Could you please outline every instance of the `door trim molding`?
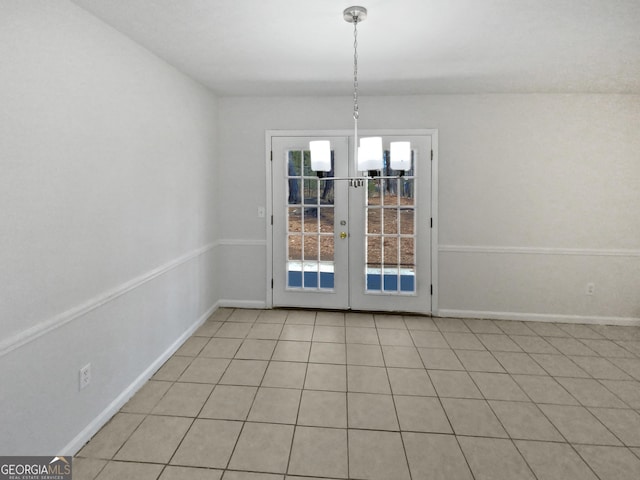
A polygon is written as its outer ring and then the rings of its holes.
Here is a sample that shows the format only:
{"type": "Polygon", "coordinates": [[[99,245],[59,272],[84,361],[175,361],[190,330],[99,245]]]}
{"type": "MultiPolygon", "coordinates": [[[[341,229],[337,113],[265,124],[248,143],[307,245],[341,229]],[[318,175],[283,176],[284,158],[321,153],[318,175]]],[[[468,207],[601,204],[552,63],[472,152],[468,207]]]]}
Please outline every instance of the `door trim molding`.
{"type": "MultiPolygon", "coordinates": [[[[272,185],[273,165],[271,154],[272,150],[272,138],[277,137],[319,137],[328,136],[352,138],[354,133],[352,129],[324,130],[275,130],[267,129],[265,133],[265,161],[266,219],[265,225],[266,253],[265,304],[266,308],[273,308],[273,291],[271,286],[273,277],[273,227],[270,220],[273,214],[273,189],[272,185]]],[[[438,212],[438,164],[439,158],[438,129],[364,129],[359,131],[359,135],[402,136],[431,136],[431,141],[433,153],[433,158],[431,162],[431,197],[430,201],[431,209],[430,215],[433,220],[433,225],[431,229],[431,249],[430,253],[431,283],[433,290],[431,297],[431,312],[438,312],[438,225],[439,221],[438,212]]]]}
{"type": "Polygon", "coordinates": [[[272,168],[272,137],[276,136],[273,130],[265,130],[265,168],[266,210],[265,233],[266,242],[265,269],[266,274],[265,283],[265,307],[269,309],[273,308],[273,249],[273,226],[271,220],[273,213],[272,168]]]}
{"type": "Polygon", "coordinates": [[[432,293],[431,300],[431,312],[437,312],[439,307],[438,300],[439,296],[438,267],[438,253],[439,249],[438,240],[439,213],[438,202],[438,189],[439,179],[438,172],[439,158],[438,129],[429,130],[432,138],[432,150],[433,154],[431,164],[431,203],[430,201],[432,222],[431,233],[431,256],[430,260],[432,293]]]}

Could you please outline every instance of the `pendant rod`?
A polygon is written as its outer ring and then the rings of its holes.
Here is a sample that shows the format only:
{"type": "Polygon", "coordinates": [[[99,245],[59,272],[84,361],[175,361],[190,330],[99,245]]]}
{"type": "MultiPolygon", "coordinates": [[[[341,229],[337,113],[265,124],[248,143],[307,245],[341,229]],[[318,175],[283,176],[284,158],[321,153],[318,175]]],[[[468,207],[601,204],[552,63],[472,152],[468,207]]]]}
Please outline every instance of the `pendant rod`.
{"type": "Polygon", "coordinates": [[[357,40],[357,26],[359,19],[357,15],[353,17],[354,31],[354,58],[353,62],[354,66],[354,75],[353,79],[354,85],[354,108],[353,112],[354,124],[354,167],[353,172],[357,175],[358,169],[358,120],[359,116],[358,93],[358,56],[357,49],[358,45],[357,40]]]}
{"type": "Polygon", "coordinates": [[[353,107],[354,129],[354,138],[353,152],[354,165],[353,170],[357,175],[358,169],[358,120],[359,116],[358,93],[358,34],[357,27],[359,22],[365,20],[367,16],[367,12],[366,8],[358,6],[347,7],[343,12],[343,17],[345,21],[355,24],[353,32],[354,40],[353,47],[354,51],[353,60],[353,107]]]}

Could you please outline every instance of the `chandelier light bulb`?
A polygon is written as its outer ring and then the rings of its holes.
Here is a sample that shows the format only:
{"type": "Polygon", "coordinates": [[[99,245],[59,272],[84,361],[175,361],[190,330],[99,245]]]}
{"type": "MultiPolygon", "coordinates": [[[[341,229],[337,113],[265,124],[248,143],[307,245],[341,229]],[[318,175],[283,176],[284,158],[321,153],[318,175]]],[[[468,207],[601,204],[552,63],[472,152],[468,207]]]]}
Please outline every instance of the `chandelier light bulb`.
{"type": "Polygon", "coordinates": [[[358,152],[358,170],[363,171],[378,170],[382,170],[383,162],[382,137],[369,137],[360,139],[360,148],[358,152]]]}
{"type": "Polygon", "coordinates": [[[411,169],[411,149],[410,142],[406,141],[390,142],[390,167],[394,170],[401,170],[405,171],[411,169]]]}
{"type": "Polygon", "coordinates": [[[309,144],[311,155],[311,170],[316,171],[330,172],[331,168],[331,145],[329,140],[318,140],[316,141],[310,141],[309,144]]]}

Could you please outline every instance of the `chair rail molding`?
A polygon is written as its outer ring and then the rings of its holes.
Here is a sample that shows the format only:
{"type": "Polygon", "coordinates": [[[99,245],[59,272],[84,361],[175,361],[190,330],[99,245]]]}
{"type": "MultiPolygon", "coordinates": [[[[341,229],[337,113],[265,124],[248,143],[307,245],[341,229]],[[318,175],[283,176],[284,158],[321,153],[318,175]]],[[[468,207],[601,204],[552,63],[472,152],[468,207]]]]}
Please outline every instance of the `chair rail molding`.
{"type": "Polygon", "coordinates": [[[221,239],[216,242],[216,246],[239,246],[248,247],[255,246],[255,247],[262,246],[266,246],[268,241],[261,239],[221,239]]]}
{"type": "Polygon", "coordinates": [[[217,245],[213,242],[182,255],[170,261],[117,286],[90,299],[83,303],[36,324],[31,327],[9,337],[0,343],[0,357],[68,323],[78,319],[90,312],[130,292],[156,278],[210,251],[217,245]]]}
{"type": "Polygon", "coordinates": [[[515,254],[538,255],[563,255],[586,256],[606,256],[629,257],[640,257],[640,250],[628,249],[594,249],[572,248],[532,247],[495,246],[447,245],[443,245],[438,246],[438,252],[449,253],[474,253],[497,254],[515,254]]]}

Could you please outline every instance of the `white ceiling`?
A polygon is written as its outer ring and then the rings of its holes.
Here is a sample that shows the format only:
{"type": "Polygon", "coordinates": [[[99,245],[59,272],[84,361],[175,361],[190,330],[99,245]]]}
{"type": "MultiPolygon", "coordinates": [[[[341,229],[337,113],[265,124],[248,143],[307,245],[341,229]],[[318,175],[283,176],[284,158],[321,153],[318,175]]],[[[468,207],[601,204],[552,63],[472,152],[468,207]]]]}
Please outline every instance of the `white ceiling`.
{"type": "MultiPolygon", "coordinates": [[[[369,10],[368,19],[358,26],[360,86],[361,94],[380,95],[446,93],[525,92],[565,92],[640,93],[640,0],[363,0],[360,4],[369,10]]],[[[220,95],[349,95],[352,88],[353,27],[342,19],[343,9],[354,4],[345,0],[72,0],[220,95]]]]}

